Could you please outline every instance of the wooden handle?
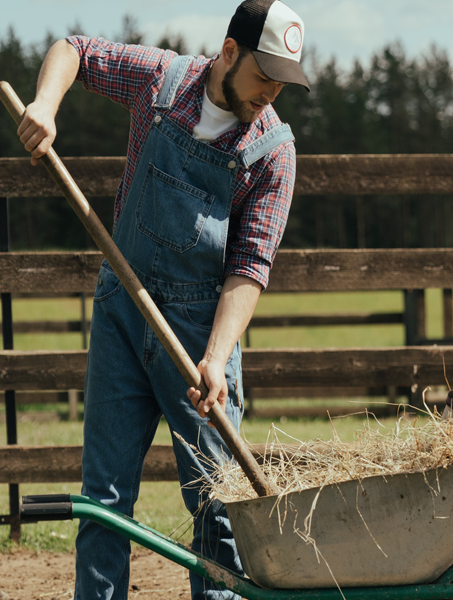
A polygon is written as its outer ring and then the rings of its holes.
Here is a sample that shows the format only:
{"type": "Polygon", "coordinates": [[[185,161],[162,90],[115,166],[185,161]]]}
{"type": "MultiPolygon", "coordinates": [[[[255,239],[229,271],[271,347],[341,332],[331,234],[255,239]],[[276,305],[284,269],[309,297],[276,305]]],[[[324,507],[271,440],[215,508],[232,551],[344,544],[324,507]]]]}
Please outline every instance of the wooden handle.
{"type": "MultiPolygon", "coordinates": [[[[200,389],[203,400],[207,395],[208,391],[200,373],[180,342],[133,271],[79,188],[54,150],[50,148],[47,154],[40,159],[51,175],[130,295],[179,370],[189,387],[200,389]]],[[[258,496],[265,496],[277,491],[270,489],[262,471],[252,454],[218,403],[210,409],[209,416],[233,455],[244,471],[258,496]]],[[[0,82],[0,99],[18,126],[26,109],[11,86],[6,82],[0,82]]]]}

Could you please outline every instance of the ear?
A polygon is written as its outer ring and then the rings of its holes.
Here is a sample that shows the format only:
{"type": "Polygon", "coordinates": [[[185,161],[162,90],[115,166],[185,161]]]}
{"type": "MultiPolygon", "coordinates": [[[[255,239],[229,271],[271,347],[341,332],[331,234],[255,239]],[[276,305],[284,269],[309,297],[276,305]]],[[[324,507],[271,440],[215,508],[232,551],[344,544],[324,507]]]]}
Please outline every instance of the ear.
{"type": "Polygon", "coordinates": [[[238,55],[238,45],[236,41],[232,38],[226,38],[223,44],[222,51],[222,57],[225,64],[230,67],[234,64],[238,55]]]}

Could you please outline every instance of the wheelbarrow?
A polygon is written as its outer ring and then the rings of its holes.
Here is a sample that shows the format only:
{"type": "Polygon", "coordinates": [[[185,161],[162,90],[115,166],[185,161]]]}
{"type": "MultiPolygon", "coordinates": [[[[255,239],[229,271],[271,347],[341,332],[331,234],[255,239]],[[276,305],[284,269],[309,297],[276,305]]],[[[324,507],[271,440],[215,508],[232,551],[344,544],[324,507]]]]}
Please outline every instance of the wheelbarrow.
{"type": "Polygon", "coordinates": [[[222,589],[228,589],[250,600],[359,600],[432,600],[453,599],[453,468],[421,473],[403,473],[389,477],[376,476],[325,487],[287,494],[226,503],[227,509],[244,569],[250,578],[242,577],[154,530],[93,499],[78,495],[25,496],[21,509],[21,522],[34,522],[42,520],[89,519],[116,532],[213,582],[222,589]],[[310,510],[319,491],[310,534],[316,541],[318,552],[298,536],[294,526],[297,514],[303,519],[310,510]]]}

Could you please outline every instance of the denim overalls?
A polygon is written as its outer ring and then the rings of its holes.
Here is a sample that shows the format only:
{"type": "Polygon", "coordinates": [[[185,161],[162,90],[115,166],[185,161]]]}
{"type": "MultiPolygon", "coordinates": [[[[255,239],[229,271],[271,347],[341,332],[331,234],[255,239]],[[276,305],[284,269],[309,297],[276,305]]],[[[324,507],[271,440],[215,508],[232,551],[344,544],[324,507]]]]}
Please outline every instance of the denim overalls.
{"type": "MultiPolygon", "coordinates": [[[[194,549],[237,572],[242,570],[224,507],[219,501],[209,502],[196,482],[202,474],[209,477],[209,468],[190,447],[174,436],[175,432],[205,455],[215,459],[231,456],[218,433],[199,417],[186,395],[187,385],[109,265],[105,260],[101,268],[95,293],[85,393],[85,414],[82,492],[131,516],[138,495],[144,457],[149,449],[162,413],[169,423],[185,505],[194,517],[194,549]]],[[[234,157],[197,140],[170,120],[167,115],[190,62],[191,57],[177,57],[172,62],[157,101],[153,121],[141,153],[114,236],[115,241],[196,365],[202,359],[207,344],[223,282],[225,251],[234,184],[239,169],[247,167],[283,142],[293,138],[288,126],[277,126],[234,157]]],[[[128,540],[90,521],[81,521],[77,543],[76,600],[125,600],[128,591],[130,545],[128,540]]],[[[229,391],[227,414],[238,430],[243,411],[240,346],[238,342],[227,364],[226,375],[229,391]]],[[[191,573],[192,597],[197,600],[204,598],[238,599],[232,592],[218,590],[214,585],[191,573]]]]}

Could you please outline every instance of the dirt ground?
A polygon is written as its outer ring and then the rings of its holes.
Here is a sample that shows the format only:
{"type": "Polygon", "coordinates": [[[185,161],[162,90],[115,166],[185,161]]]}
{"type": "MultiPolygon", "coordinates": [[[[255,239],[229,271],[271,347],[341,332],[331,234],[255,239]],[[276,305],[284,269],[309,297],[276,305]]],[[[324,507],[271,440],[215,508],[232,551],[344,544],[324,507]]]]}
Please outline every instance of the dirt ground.
{"type": "MultiPolygon", "coordinates": [[[[74,577],[74,554],[41,553],[37,555],[21,549],[11,554],[0,554],[0,600],[69,600],[73,599],[74,577]]],[[[167,600],[171,598],[182,600],[190,600],[189,581],[189,572],[178,565],[144,548],[137,548],[132,551],[129,600],[167,600]]]]}

